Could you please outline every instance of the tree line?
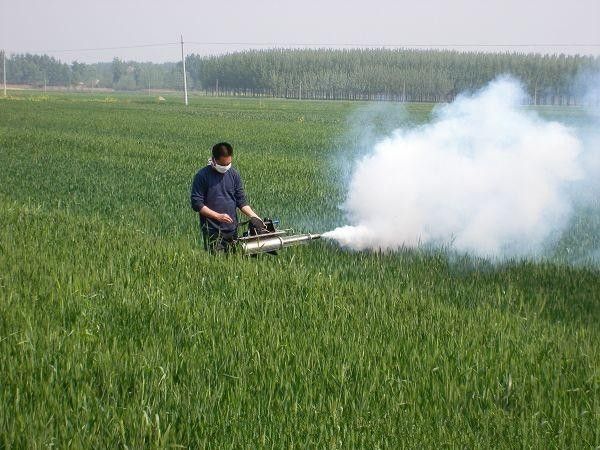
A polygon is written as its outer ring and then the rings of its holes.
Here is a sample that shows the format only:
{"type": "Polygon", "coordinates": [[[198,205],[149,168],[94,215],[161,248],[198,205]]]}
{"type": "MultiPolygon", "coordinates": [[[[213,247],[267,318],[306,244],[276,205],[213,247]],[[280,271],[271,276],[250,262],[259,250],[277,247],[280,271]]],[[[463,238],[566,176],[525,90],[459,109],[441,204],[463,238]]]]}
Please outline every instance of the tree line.
{"type": "Polygon", "coordinates": [[[524,83],[533,104],[577,104],[585,94],[587,79],[600,72],[600,58],[588,56],[547,55],[515,53],[484,53],[437,50],[378,49],[318,50],[311,49],[295,50],[284,49],[244,51],[225,55],[204,57],[193,54],[187,58],[186,64],[194,85],[216,94],[223,93],[238,95],[264,95],[293,98],[382,100],[433,102],[450,101],[460,92],[479,88],[500,74],[511,74],[524,83]]]}
{"type": "Polygon", "coordinates": [[[47,55],[23,54],[17,54],[7,57],[6,66],[7,84],[30,85],[35,87],[50,86],[54,87],[87,88],[107,88],[121,90],[162,89],[179,89],[182,84],[182,76],[181,63],[159,63],[125,61],[115,58],[110,62],[103,62],[88,64],[75,61],[69,64],[47,55]]]}
{"type": "MultiPolygon", "coordinates": [[[[588,79],[600,72],[600,57],[561,54],[551,55],[508,53],[459,52],[446,50],[370,49],[271,49],[267,50],[252,50],[214,56],[189,55],[185,58],[189,89],[202,91],[208,95],[235,95],[314,99],[381,100],[432,102],[450,101],[460,92],[479,88],[500,74],[511,74],[523,82],[533,104],[577,104],[582,101],[588,79]]],[[[112,62],[87,64],[74,61],[70,65],[48,55],[16,54],[7,58],[7,81],[11,84],[109,88],[121,90],[162,89],[182,89],[182,63],[142,63],[114,58],[112,62]]]]}

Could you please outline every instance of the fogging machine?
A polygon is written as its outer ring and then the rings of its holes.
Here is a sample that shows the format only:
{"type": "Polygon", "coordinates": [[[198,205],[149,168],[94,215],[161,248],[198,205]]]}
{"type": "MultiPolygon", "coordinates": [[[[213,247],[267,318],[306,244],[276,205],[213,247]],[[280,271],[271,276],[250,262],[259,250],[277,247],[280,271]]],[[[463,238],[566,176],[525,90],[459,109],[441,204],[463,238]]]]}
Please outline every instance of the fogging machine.
{"type": "Polygon", "coordinates": [[[277,251],[284,248],[301,244],[320,238],[321,234],[312,234],[308,233],[302,234],[294,234],[293,230],[282,230],[277,228],[279,221],[266,218],[262,220],[265,226],[258,226],[251,221],[248,221],[248,229],[242,236],[237,239],[237,245],[243,254],[248,255],[254,255],[262,253],[269,253],[276,254],[277,251]]]}

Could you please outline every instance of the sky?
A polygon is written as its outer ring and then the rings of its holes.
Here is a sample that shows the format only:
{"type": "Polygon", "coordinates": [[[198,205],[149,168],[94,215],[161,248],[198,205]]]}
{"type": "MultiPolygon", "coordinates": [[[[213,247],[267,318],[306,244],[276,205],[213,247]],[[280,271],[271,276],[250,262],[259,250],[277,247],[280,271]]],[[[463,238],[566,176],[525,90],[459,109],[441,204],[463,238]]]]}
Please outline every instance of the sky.
{"type": "Polygon", "coordinates": [[[372,0],[366,1],[344,0],[308,0],[297,2],[278,0],[179,1],[87,0],[0,0],[0,48],[6,48],[7,53],[46,53],[67,62],[77,60],[83,62],[110,61],[115,56],[128,60],[163,62],[180,60],[181,49],[177,43],[183,34],[186,52],[204,55],[230,52],[251,48],[292,47],[295,43],[313,47],[396,46],[427,48],[453,48],[464,50],[583,54],[600,55],[600,0],[422,0],[414,1],[372,0]],[[131,47],[155,44],[168,45],[118,49],[110,47],[131,47]],[[110,48],[106,50],[82,50],[110,48]],[[269,44],[263,46],[250,43],[269,44]]]}

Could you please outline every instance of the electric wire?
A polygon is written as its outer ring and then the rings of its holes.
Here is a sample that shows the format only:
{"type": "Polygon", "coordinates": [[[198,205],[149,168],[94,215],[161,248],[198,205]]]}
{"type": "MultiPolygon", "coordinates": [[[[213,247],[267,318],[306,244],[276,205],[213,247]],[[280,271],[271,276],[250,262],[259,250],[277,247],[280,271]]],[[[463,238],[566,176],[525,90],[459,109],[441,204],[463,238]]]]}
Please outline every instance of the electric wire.
{"type": "MultiPolygon", "coordinates": [[[[490,48],[600,48],[600,43],[573,43],[569,44],[553,43],[507,44],[496,44],[492,43],[478,44],[441,44],[431,43],[427,44],[417,43],[392,44],[378,43],[365,44],[359,43],[320,43],[290,42],[286,43],[276,42],[253,42],[249,41],[245,42],[185,41],[184,44],[192,47],[203,46],[227,46],[272,47],[276,48],[295,47],[320,47],[375,48],[490,48]]],[[[167,42],[159,43],[88,48],[55,49],[49,50],[31,50],[26,53],[61,53],[88,52],[131,49],[164,47],[180,45],[182,42],[167,42]]]]}

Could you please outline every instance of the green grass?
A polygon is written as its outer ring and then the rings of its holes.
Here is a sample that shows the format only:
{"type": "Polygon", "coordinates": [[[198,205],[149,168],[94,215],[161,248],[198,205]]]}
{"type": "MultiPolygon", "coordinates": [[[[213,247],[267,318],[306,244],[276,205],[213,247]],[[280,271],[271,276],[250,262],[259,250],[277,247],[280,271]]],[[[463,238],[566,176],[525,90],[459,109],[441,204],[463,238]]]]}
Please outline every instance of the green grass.
{"type": "MultiPolygon", "coordinates": [[[[555,262],[509,262],[496,266],[484,261],[417,250],[388,254],[345,252],[325,242],[289,249],[274,258],[210,257],[199,248],[197,220],[188,205],[189,183],[214,142],[226,139],[236,147],[235,163],[243,175],[251,203],[260,214],[279,217],[284,225],[307,231],[323,231],[344,221],[338,206],[344,195],[343,165],[354,138],[346,126],[355,109],[369,107],[360,103],[198,98],[186,109],[170,96],[164,104],[143,96],[113,96],[116,101],[104,102],[104,96],[53,94],[47,97],[20,93],[0,104],[0,448],[78,447],[349,448],[597,448],[600,444],[600,273],[596,267],[575,267],[555,262]]],[[[404,121],[427,122],[432,105],[409,105],[404,121]]],[[[568,111],[569,121],[583,120],[580,114],[568,111]]],[[[394,115],[399,108],[387,104],[386,112],[394,115]]],[[[560,109],[542,112],[560,117],[560,109]]]]}

